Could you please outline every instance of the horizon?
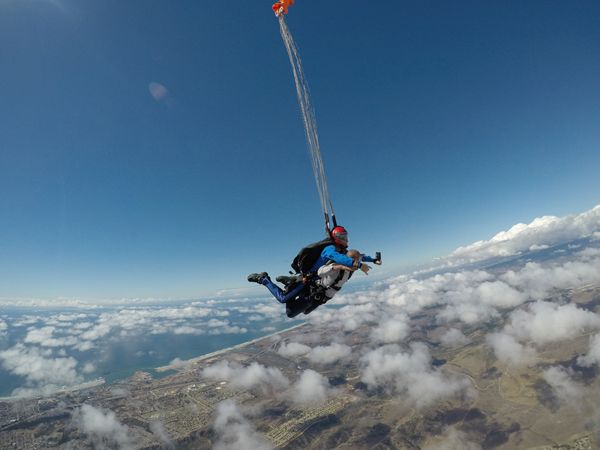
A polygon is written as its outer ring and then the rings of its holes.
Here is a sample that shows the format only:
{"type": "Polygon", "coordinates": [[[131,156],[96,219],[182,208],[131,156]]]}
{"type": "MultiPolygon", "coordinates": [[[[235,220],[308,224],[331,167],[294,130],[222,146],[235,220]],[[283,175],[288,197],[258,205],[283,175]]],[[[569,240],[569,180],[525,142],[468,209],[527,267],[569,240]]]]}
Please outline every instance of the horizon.
{"type": "MultiPolygon", "coordinates": [[[[343,290],[348,293],[353,293],[378,284],[389,284],[392,280],[402,276],[414,277],[436,272],[447,273],[465,268],[473,264],[488,262],[498,258],[514,259],[525,253],[550,249],[578,240],[588,238],[595,240],[600,239],[600,230],[598,224],[600,213],[600,203],[592,208],[583,212],[562,217],[550,216],[543,216],[535,218],[528,223],[517,223],[505,230],[499,230],[487,239],[471,242],[458,247],[448,254],[434,258],[428,262],[400,270],[383,266],[376,266],[374,275],[364,276],[358,279],[353,279],[343,290]],[[579,222],[584,223],[574,226],[571,222],[579,222]],[[525,240],[526,246],[518,243],[525,240]],[[376,269],[386,269],[382,273],[376,269]],[[487,250],[491,246],[492,254],[487,250]],[[589,231],[587,235],[582,229],[589,231]],[[503,246],[509,247],[508,252],[503,246]],[[498,246],[501,250],[493,249],[498,246]]],[[[262,288],[252,285],[245,288],[234,288],[217,290],[214,294],[202,297],[176,298],[134,298],[96,299],[76,297],[70,298],[0,298],[0,306],[18,309],[37,308],[50,310],[54,308],[62,309],[159,306],[168,304],[174,306],[190,303],[240,301],[256,299],[270,299],[270,295],[266,294],[262,288]]]]}

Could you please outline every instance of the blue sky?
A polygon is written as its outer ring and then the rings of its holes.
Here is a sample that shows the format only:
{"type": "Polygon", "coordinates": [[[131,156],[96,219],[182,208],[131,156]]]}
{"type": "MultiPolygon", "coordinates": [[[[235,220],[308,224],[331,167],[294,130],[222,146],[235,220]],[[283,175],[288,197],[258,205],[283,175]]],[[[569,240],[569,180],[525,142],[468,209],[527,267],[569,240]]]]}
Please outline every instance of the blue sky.
{"type": "MultiPolygon", "coordinates": [[[[284,272],[299,247],[322,236],[322,221],[288,61],[269,1],[236,2],[154,1],[0,0],[0,297],[75,297],[94,298],[203,296],[220,289],[246,287],[245,275],[253,271],[284,272]],[[158,101],[149,92],[149,83],[161,83],[169,94],[158,101]]],[[[351,245],[369,253],[382,250],[388,269],[420,263],[539,215],[577,213],[600,203],[600,127],[600,3],[589,1],[422,2],[332,3],[298,0],[286,19],[300,50],[316,111],[324,160],[337,217],[350,231],[351,245]]]]}

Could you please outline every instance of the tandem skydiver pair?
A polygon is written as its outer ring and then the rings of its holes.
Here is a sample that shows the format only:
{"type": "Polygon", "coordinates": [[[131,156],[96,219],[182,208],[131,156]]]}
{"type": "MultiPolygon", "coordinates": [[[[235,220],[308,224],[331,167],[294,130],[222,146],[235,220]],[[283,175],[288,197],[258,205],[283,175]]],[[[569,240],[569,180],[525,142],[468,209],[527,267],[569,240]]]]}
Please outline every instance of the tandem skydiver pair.
{"type": "Polygon", "coordinates": [[[356,250],[348,250],[348,234],[345,228],[337,225],[329,234],[328,238],[310,245],[302,249],[291,264],[297,275],[276,277],[276,281],[281,282],[285,285],[284,290],[273,282],[266,272],[249,274],[248,281],[264,285],[279,302],[286,304],[286,313],[288,317],[294,317],[302,312],[306,315],[331,299],[349,279],[356,270],[360,270],[367,274],[370,268],[365,262],[371,262],[380,265],[382,256],[378,253],[376,258],[364,255],[356,250]]]}

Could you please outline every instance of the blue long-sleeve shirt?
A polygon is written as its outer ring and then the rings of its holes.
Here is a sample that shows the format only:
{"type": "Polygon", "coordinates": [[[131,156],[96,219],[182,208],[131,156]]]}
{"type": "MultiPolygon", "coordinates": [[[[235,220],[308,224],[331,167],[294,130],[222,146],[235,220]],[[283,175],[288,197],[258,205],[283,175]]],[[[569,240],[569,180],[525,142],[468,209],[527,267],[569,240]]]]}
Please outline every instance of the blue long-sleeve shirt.
{"type": "MultiPolygon", "coordinates": [[[[354,260],[348,256],[337,251],[336,246],[332,244],[328,246],[323,249],[319,258],[312,267],[310,271],[312,273],[316,273],[319,268],[324,265],[329,261],[334,261],[334,262],[351,268],[354,267],[354,260]]],[[[361,255],[361,262],[359,262],[358,267],[359,269],[362,265],[362,261],[367,262],[373,262],[376,260],[369,256],[365,255],[361,255]]]]}

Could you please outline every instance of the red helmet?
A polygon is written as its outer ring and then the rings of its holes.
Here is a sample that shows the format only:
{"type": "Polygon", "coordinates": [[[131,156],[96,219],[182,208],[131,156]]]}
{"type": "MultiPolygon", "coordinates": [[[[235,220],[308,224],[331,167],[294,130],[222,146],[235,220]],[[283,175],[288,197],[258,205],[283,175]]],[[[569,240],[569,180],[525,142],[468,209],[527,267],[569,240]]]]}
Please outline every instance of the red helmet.
{"type": "Polygon", "coordinates": [[[333,240],[335,244],[345,247],[348,245],[348,235],[347,231],[344,227],[340,226],[336,226],[331,232],[331,237],[333,240]]]}

